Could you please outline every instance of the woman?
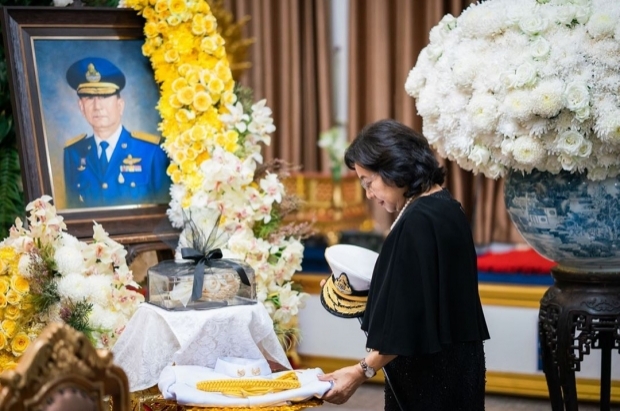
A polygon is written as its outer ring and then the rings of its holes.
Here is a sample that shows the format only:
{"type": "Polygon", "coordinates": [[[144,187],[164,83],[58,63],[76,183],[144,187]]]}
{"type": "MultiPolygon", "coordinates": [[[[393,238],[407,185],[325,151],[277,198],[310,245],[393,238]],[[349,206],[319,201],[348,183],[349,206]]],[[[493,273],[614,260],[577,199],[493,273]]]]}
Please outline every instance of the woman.
{"type": "Polygon", "coordinates": [[[489,336],[478,293],[476,253],[469,224],[460,206],[442,186],[445,176],[425,138],[408,127],[393,120],[382,120],[364,128],[346,151],[345,164],[357,173],[368,199],[374,199],[389,212],[398,213],[379,255],[374,270],[361,329],[367,332],[367,355],[359,363],[322,376],[322,381],[332,381],[333,387],[322,399],[337,404],[345,403],[359,386],[381,368],[385,367],[391,384],[385,386],[385,410],[422,411],[484,410],[485,364],[483,343],[489,336]]]}

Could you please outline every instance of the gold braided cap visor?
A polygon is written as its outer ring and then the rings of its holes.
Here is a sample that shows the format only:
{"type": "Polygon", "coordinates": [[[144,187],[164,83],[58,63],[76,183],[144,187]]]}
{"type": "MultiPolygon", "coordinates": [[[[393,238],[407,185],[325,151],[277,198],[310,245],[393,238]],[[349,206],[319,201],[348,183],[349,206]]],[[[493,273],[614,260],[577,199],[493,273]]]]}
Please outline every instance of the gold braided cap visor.
{"type": "Polygon", "coordinates": [[[361,292],[356,292],[341,285],[348,284],[348,280],[345,274],[341,274],[337,280],[334,275],[330,276],[321,290],[320,299],[323,306],[327,311],[334,315],[345,318],[353,318],[363,316],[366,306],[367,298],[367,291],[361,292]],[[355,293],[359,295],[353,295],[349,293],[355,293]],[[346,278],[343,281],[342,277],[346,278]]]}
{"type": "Polygon", "coordinates": [[[78,86],[77,91],[78,95],[109,95],[117,93],[119,90],[119,86],[113,83],[99,82],[101,83],[83,83],[78,86]]]}

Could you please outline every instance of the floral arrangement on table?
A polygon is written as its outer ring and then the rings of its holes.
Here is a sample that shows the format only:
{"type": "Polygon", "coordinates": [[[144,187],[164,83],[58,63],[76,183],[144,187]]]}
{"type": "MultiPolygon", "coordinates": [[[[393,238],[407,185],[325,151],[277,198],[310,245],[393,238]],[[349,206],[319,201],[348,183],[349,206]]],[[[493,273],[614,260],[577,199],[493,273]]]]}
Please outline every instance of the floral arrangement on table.
{"type": "MultiPolygon", "coordinates": [[[[280,181],[281,161],[262,165],[261,144],[270,144],[270,135],[275,129],[270,111],[264,99],[254,104],[248,91],[236,85],[232,77],[222,37],[217,33],[217,22],[205,0],[125,0],[120,6],[135,8],[146,20],[144,31],[146,38],[142,53],[150,58],[161,93],[158,106],[162,119],[160,129],[165,140],[163,146],[172,161],[168,171],[172,181],[169,217],[174,227],[183,227],[183,215],[190,215],[198,228],[211,229],[215,215],[221,216],[220,230],[230,236],[223,256],[243,259],[255,269],[258,300],[265,305],[273,319],[275,329],[280,337],[289,338],[295,335],[294,318],[307,295],[297,290],[291,280],[294,273],[301,269],[303,247],[300,240],[306,230],[302,227],[282,224],[282,217],[295,207],[280,181]]],[[[191,243],[183,231],[181,243],[191,243]]]]}
{"type": "Polygon", "coordinates": [[[620,33],[620,2],[613,0],[493,0],[470,6],[457,18],[447,14],[430,32],[430,43],[421,53],[405,84],[406,91],[416,99],[417,110],[423,118],[423,133],[440,155],[458,163],[462,168],[494,178],[505,175],[508,170],[560,172],[586,173],[589,180],[598,180],[617,175],[620,170],[620,33]]]}
{"type": "Polygon", "coordinates": [[[347,148],[348,144],[344,127],[340,125],[337,125],[321,133],[319,138],[318,145],[327,152],[329,158],[332,177],[333,180],[337,182],[341,180],[344,163],[344,155],[347,148]]]}
{"type": "Polygon", "coordinates": [[[67,233],[63,217],[57,214],[49,196],[43,196],[27,205],[26,210],[29,214],[27,228],[18,217],[7,238],[0,242],[0,370],[13,368],[21,355],[49,322],[63,321],[85,334],[97,348],[111,348],[124,329],[127,322],[144,298],[139,292],[125,261],[126,252],[122,245],[110,239],[101,226],[95,223],[93,241],[87,244],[67,233]]]}

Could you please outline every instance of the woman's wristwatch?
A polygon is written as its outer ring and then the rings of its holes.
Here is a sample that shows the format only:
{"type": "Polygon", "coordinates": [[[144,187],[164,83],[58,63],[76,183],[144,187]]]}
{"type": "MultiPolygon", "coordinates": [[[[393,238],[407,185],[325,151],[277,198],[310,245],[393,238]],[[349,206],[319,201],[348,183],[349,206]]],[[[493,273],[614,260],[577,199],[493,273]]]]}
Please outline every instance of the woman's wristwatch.
{"type": "Polygon", "coordinates": [[[361,367],[366,378],[371,378],[375,376],[376,372],[374,368],[370,366],[366,363],[365,359],[362,359],[359,363],[361,367]]]}

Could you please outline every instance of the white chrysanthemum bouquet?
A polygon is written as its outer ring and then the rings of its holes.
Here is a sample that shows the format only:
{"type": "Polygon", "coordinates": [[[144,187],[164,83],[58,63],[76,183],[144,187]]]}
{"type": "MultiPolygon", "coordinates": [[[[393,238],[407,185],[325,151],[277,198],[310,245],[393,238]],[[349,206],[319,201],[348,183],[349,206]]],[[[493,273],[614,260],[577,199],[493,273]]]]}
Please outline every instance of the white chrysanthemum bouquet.
{"type": "Polygon", "coordinates": [[[616,0],[491,0],[468,7],[458,19],[448,14],[430,31],[430,43],[421,53],[406,82],[406,91],[416,99],[418,112],[423,118],[423,134],[441,156],[457,162],[462,168],[494,178],[502,176],[510,169],[530,172],[535,169],[556,174],[562,170],[587,173],[588,179],[595,180],[617,175],[620,169],[620,2],[616,0]]]}

